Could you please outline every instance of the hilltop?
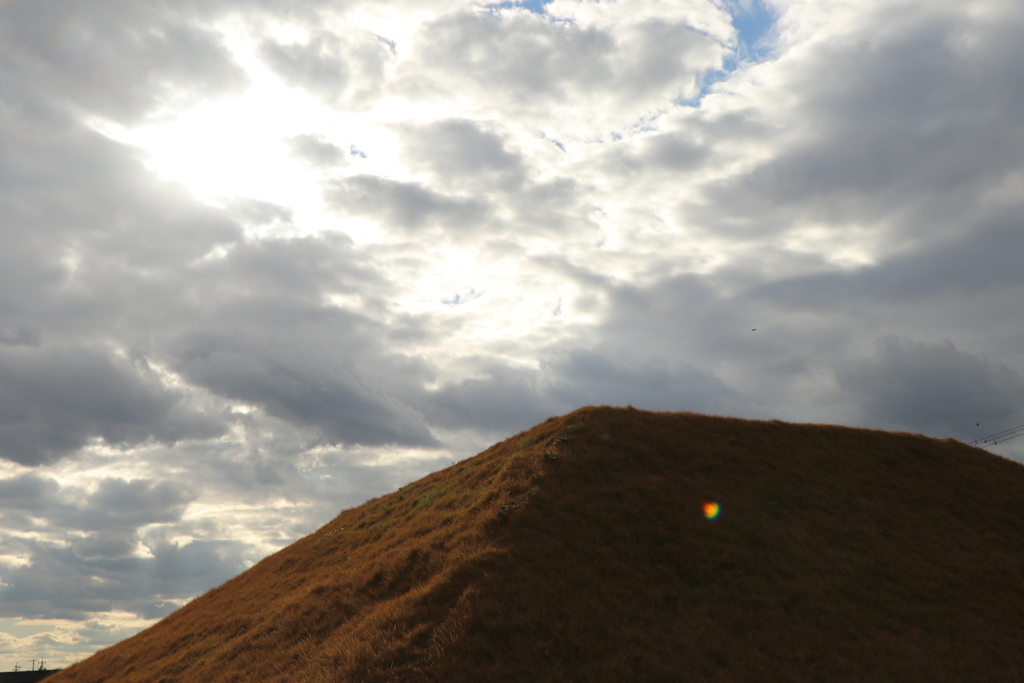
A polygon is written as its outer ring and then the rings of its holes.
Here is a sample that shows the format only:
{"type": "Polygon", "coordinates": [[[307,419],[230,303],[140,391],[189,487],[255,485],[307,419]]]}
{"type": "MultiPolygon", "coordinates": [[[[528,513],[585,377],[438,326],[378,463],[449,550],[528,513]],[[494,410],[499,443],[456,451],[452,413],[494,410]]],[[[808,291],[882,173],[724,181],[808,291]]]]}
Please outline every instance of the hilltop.
{"type": "Polygon", "coordinates": [[[860,429],[592,407],[554,418],[453,466],[351,510],[140,633],[52,676],[47,683],[138,682],[524,681],[1004,681],[1024,679],[1024,466],[958,442],[860,429]],[[718,516],[706,518],[704,503],[718,503],[718,516]]]}

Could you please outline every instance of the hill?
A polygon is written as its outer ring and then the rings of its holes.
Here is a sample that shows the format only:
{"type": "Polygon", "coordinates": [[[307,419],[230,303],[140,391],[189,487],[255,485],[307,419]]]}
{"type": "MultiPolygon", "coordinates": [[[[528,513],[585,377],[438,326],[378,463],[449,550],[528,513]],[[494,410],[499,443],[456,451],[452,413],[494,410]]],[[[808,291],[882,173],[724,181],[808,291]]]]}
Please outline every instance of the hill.
{"type": "Polygon", "coordinates": [[[1024,679],[1024,466],[954,441],[868,430],[600,407],[583,409],[547,421],[451,467],[342,514],[327,525],[180,609],[150,628],[53,676],[47,683],[132,682],[534,681],[1018,681],[1024,679]],[[705,503],[718,503],[718,516],[708,518],[705,503]]]}

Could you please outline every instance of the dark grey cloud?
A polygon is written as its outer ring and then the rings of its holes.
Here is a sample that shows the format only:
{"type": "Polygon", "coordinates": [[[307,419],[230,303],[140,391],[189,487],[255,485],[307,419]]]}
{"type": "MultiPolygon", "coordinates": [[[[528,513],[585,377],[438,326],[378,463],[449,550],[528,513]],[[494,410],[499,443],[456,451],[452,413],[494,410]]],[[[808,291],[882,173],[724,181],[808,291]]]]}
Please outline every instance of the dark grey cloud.
{"type": "Polygon", "coordinates": [[[1020,270],[1015,266],[1019,228],[1004,208],[995,210],[977,226],[969,225],[959,240],[949,240],[854,270],[782,277],[768,284],[757,283],[762,276],[724,269],[710,277],[686,276],[666,279],[646,287],[595,282],[608,294],[610,306],[600,336],[609,343],[707,368],[729,367],[744,399],[727,403],[733,413],[757,417],[775,414],[786,405],[826,401],[831,403],[832,422],[917,431],[944,437],[985,418],[1018,408],[1022,390],[1018,371],[1005,361],[1022,351],[1019,342],[1012,341],[1016,328],[1013,302],[1023,295],[1020,270]],[[995,355],[968,351],[953,345],[948,335],[1002,350],[995,355]],[[866,354],[864,346],[881,337],[874,354],[866,354]]]}
{"type": "Polygon", "coordinates": [[[389,197],[388,209],[377,206],[378,213],[388,212],[387,224],[417,225],[419,221],[441,225],[453,233],[470,229],[477,234],[503,234],[519,236],[553,234],[567,234],[569,230],[594,228],[585,205],[581,206],[586,188],[573,178],[562,177],[544,178],[543,170],[529,167],[520,151],[511,147],[506,134],[478,122],[462,119],[443,119],[429,124],[400,127],[403,161],[412,169],[431,175],[430,186],[444,191],[431,195],[424,184],[394,186],[388,196],[379,190],[372,194],[366,190],[374,184],[360,180],[359,185],[367,194],[340,193],[336,184],[331,195],[337,206],[365,206],[368,212],[376,205],[369,197],[389,197]]]}
{"type": "Polygon", "coordinates": [[[711,372],[677,361],[671,362],[659,357],[647,358],[621,350],[579,348],[557,352],[541,366],[550,386],[548,392],[566,406],[589,405],[631,405],[641,409],[733,414],[744,407],[742,397],[711,372]]]}
{"type": "Polygon", "coordinates": [[[756,317],[748,311],[749,305],[741,299],[722,295],[709,280],[698,276],[686,275],[661,280],[647,287],[624,284],[610,290],[608,313],[603,325],[602,338],[618,347],[634,344],[654,355],[670,358],[677,354],[689,354],[747,357],[756,352],[761,340],[750,338],[750,329],[759,326],[760,315],[756,317]]]}
{"type": "Polygon", "coordinates": [[[525,181],[526,170],[522,157],[507,148],[506,140],[498,133],[484,129],[477,122],[464,119],[446,119],[426,125],[411,127],[403,131],[403,153],[410,166],[429,170],[441,185],[456,188],[470,187],[507,190],[515,190],[525,181]]]}
{"type": "Polygon", "coordinates": [[[4,528],[9,532],[35,530],[39,525],[38,520],[46,516],[58,514],[69,506],[61,496],[61,488],[57,480],[32,473],[0,480],[0,500],[2,504],[1,512],[4,528]]]}
{"type": "Polygon", "coordinates": [[[519,12],[506,14],[463,12],[445,16],[430,25],[422,34],[422,61],[445,74],[446,78],[459,77],[472,81],[476,86],[491,88],[504,93],[514,101],[526,103],[539,97],[564,101],[576,88],[594,85],[613,77],[608,58],[616,46],[612,35],[594,28],[585,29],[553,22],[533,13],[519,12]]]}
{"type": "Polygon", "coordinates": [[[327,232],[316,236],[251,240],[235,244],[224,256],[189,265],[189,278],[178,285],[173,295],[181,296],[196,306],[194,313],[217,311],[220,306],[246,307],[285,301],[321,308],[328,293],[366,294],[370,298],[384,293],[389,286],[388,280],[371,265],[366,258],[356,253],[351,239],[344,234],[327,232]]]}
{"type": "Polygon", "coordinates": [[[539,182],[529,183],[515,195],[513,204],[516,214],[515,232],[524,235],[539,233],[569,234],[569,229],[584,234],[594,234],[596,227],[590,214],[591,207],[584,203],[585,189],[577,180],[570,178],[556,178],[539,182]]]}
{"type": "Polygon", "coordinates": [[[640,142],[627,148],[616,146],[602,158],[604,170],[611,175],[634,176],[640,174],[649,175],[658,171],[676,174],[697,170],[710,154],[708,147],[694,139],[692,132],[686,131],[670,131],[651,134],[640,142]]]}
{"type": "Polygon", "coordinates": [[[269,202],[247,197],[245,198],[237,198],[228,203],[226,210],[246,224],[256,226],[291,226],[293,222],[293,212],[290,208],[269,202]]]}
{"type": "Polygon", "coordinates": [[[434,424],[450,429],[470,429],[512,433],[525,429],[559,411],[563,404],[543,395],[542,374],[532,369],[515,368],[481,359],[479,371],[481,376],[447,384],[420,398],[421,409],[434,424]]]}
{"type": "Polygon", "coordinates": [[[959,349],[949,340],[932,343],[891,336],[878,340],[874,356],[843,363],[836,370],[841,390],[854,394],[864,422],[896,429],[914,429],[938,436],[946,436],[974,423],[980,416],[987,418],[999,415],[1019,404],[1024,393],[1024,377],[1000,361],[976,356],[959,349]]]}
{"type": "Polygon", "coordinates": [[[322,136],[311,134],[307,134],[292,137],[287,141],[295,154],[308,163],[317,166],[333,166],[343,164],[349,154],[339,147],[327,140],[322,136]]]}
{"type": "Polygon", "coordinates": [[[707,149],[681,135],[663,134],[646,141],[643,152],[642,162],[646,166],[660,167],[672,171],[679,171],[692,169],[707,156],[707,149]]]}
{"type": "Polygon", "coordinates": [[[426,364],[388,351],[386,341],[393,335],[406,338],[424,334],[416,321],[397,319],[386,325],[371,315],[332,306],[325,300],[332,294],[363,296],[369,311],[381,310],[380,294],[389,286],[373,269],[357,262],[349,238],[327,234],[318,237],[265,240],[240,245],[223,258],[208,262],[193,270],[191,288],[198,298],[192,318],[179,324],[148,350],[193,383],[217,395],[260,407],[272,415],[300,427],[314,427],[328,443],[434,445],[435,439],[419,416],[389,396],[387,389],[392,383],[416,383],[428,372],[426,364]]]}
{"type": "Polygon", "coordinates": [[[31,101],[43,95],[49,102],[125,121],[137,120],[156,106],[182,103],[239,91],[248,81],[243,70],[236,65],[217,31],[195,22],[195,15],[187,11],[176,11],[165,5],[103,0],[86,6],[66,4],[57,0],[41,0],[37,2],[5,2],[0,5],[0,70],[14,97],[31,101]]]}
{"type": "Polygon", "coordinates": [[[127,480],[116,478],[107,478],[100,481],[77,517],[79,528],[86,529],[108,530],[114,528],[133,528],[152,524],[179,521],[186,506],[195,497],[186,492],[181,485],[170,482],[153,483],[145,480],[127,480]]]}
{"type": "MultiPolygon", "coordinates": [[[[44,136],[42,124],[12,115],[5,128],[13,133],[40,133],[9,138],[9,181],[0,186],[5,268],[0,276],[0,311],[5,317],[4,345],[0,347],[0,400],[10,408],[0,420],[0,455],[25,464],[48,462],[72,454],[96,438],[116,447],[219,436],[225,428],[221,418],[189,403],[186,391],[165,389],[159,376],[144,366],[147,356],[223,398],[246,401],[302,428],[315,427],[330,443],[436,443],[418,417],[384,394],[392,372],[404,377],[405,363],[382,359],[375,341],[393,330],[372,318],[325,305],[330,294],[353,294],[379,311],[386,280],[354,256],[350,240],[329,235],[306,239],[247,242],[231,214],[248,224],[291,223],[289,209],[253,199],[232,202],[227,213],[197,204],[172,186],[156,182],[128,149],[58,116],[54,135],[44,136]],[[334,369],[326,373],[314,366],[314,358],[330,363],[334,369]],[[15,163],[18,158],[49,160],[53,163],[15,163]],[[136,365],[114,352],[131,352],[136,365]],[[203,259],[221,249],[226,256],[203,259]]],[[[397,324],[393,333],[409,335],[409,325],[397,324]]]]}
{"type": "Polygon", "coordinates": [[[213,247],[240,236],[240,230],[226,218],[155,182],[130,151],[57,114],[36,120],[10,108],[0,120],[6,142],[0,158],[3,180],[0,184],[0,317],[4,326],[4,342],[0,349],[0,401],[4,406],[0,420],[0,456],[26,464],[50,462],[70,454],[96,438],[121,449],[151,441],[174,443],[183,439],[216,437],[225,431],[221,421],[192,404],[184,391],[167,388],[157,372],[129,360],[123,353],[138,340],[122,333],[145,320],[132,320],[134,312],[145,312],[145,316],[166,316],[150,297],[156,280],[173,276],[177,264],[201,257],[213,247]]]}
{"type": "Polygon", "coordinates": [[[154,483],[150,480],[107,477],[97,482],[91,492],[76,486],[61,485],[56,479],[34,473],[29,473],[9,479],[0,480],[0,499],[3,505],[2,515],[5,529],[39,529],[33,518],[42,519],[66,529],[89,532],[134,531],[138,528],[153,524],[179,521],[187,504],[195,498],[180,484],[168,481],[154,483]]]}
{"type": "Polygon", "coordinates": [[[422,183],[393,183],[359,177],[337,183],[327,192],[337,209],[368,215],[374,211],[384,215],[386,225],[420,226],[434,224],[455,232],[471,230],[476,233],[527,235],[563,232],[581,226],[592,227],[580,206],[582,189],[576,179],[561,177],[541,179],[541,169],[530,169],[519,151],[510,147],[508,136],[477,122],[463,119],[443,119],[429,124],[399,127],[403,160],[411,169],[431,175],[431,186],[444,192],[432,192],[422,183]],[[495,220],[497,214],[509,216],[511,220],[495,220]]]}
{"type": "MultiPolygon", "coordinates": [[[[1019,125],[1007,113],[1024,104],[1024,92],[1016,65],[1024,58],[1020,44],[1009,36],[1006,26],[1024,27],[1020,14],[1009,12],[1002,27],[989,33],[989,24],[968,22],[949,6],[937,4],[926,9],[907,6],[876,17],[885,30],[849,35],[816,47],[815,59],[790,63],[779,71],[797,100],[786,113],[785,143],[780,151],[750,171],[708,184],[706,210],[692,206],[684,216],[710,230],[757,238],[775,234],[802,223],[815,221],[835,225],[885,223],[892,241],[926,241],[960,231],[958,220],[968,215],[995,185],[1018,168],[1024,141],[1019,125]]],[[[751,112],[755,120],[766,112],[751,112]]]]}
{"type": "Polygon", "coordinates": [[[7,346],[30,346],[35,347],[39,345],[40,341],[40,330],[22,327],[14,329],[6,329],[0,332],[0,344],[7,346]]]}
{"type": "Polygon", "coordinates": [[[152,557],[80,557],[73,547],[59,547],[36,543],[27,544],[32,556],[30,565],[5,570],[0,588],[0,615],[36,619],[65,619],[84,621],[94,615],[121,609],[149,619],[164,617],[179,606],[173,601],[193,596],[232,577],[244,568],[247,548],[244,543],[227,541],[213,542],[195,541],[183,546],[150,540],[152,557]]]}
{"type": "MultiPolygon", "coordinates": [[[[270,414],[294,425],[315,427],[328,444],[341,444],[435,446],[437,442],[419,416],[389,395],[371,373],[381,369],[370,366],[365,373],[351,356],[335,359],[330,355],[340,350],[321,345],[290,342],[289,337],[305,332],[335,333],[336,340],[351,340],[354,330],[366,321],[340,312],[334,315],[319,312],[305,321],[301,315],[292,315],[287,335],[247,334],[243,332],[221,335],[208,332],[194,335],[183,335],[175,342],[176,368],[189,380],[219,395],[260,406],[270,414]]],[[[357,330],[365,343],[371,339],[366,330],[357,330]]]]}
{"type": "MultiPolygon", "coordinates": [[[[382,466],[354,466],[340,451],[314,471],[334,475],[305,479],[294,468],[284,473],[288,481],[261,485],[239,498],[246,462],[233,453],[219,462],[209,450],[198,459],[176,450],[179,482],[105,477],[88,489],[34,473],[0,480],[0,590],[0,617],[80,620],[88,632],[91,617],[120,609],[146,619],[162,618],[183,601],[223,582],[263,556],[267,550],[243,539],[229,539],[221,518],[214,516],[182,521],[187,504],[196,499],[200,488],[219,490],[213,502],[256,507],[268,504],[268,497],[293,496],[304,510],[316,506],[314,517],[296,516],[278,508],[273,520],[256,519],[279,547],[313,530],[343,506],[361,503],[367,490],[386,491],[448,463],[446,459],[431,459],[413,464],[382,466]],[[5,560],[11,555],[20,555],[25,561],[11,564],[5,560]],[[195,471],[182,474],[179,467],[188,463],[195,471]],[[201,473],[205,486],[199,487],[194,479],[201,473]]],[[[166,452],[153,456],[166,461],[166,452]]]]}
{"type": "Polygon", "coordinates": [[[394,229],[413,230],[425,228],[438,228],[457,233],[488,227],[484,224],[490,210],[486,203],[478,198],[448,195],[433,191],[417,183],[392,180],[370,175],[356,175],[334,181],[328,185],[325,191],[325,199],[334,210],[345,214],[368,217],[380,217],[383,229],[394,229]]]}
{"type": "Polygon", "coordinates": [[[61,114],[33,117],[30,112],[0,107],[0,178],[0,240],[0,319],[5,329],[27,331],[43,340],[66,333],[88,339],[98,330],[115,331],[125,315],[163,277],[168,277],[175,269],[243,236],[240,227],[223,214],[186,197],[182,189],[157,181],[130,148],[111,141],[61,114]]]}
{"type": "Polygon", "coordinates": [[[168,444],[191,438],[212,438],[226,432],[221,420],[192,406],[184,392],[170,390],[152,373],[102,349],[80,347],[22,348],[0,348],[0,457],[23,464],[36,465],[53,461],[76,451],[96,437],[111,446],[125,448],[153,440],[168,444]]]}
{"type": "Polygon", "coordinates": [[[706,35],[696,30],[686,22],[670,23],[662,20],[650,19],[637,24],[634,30],[637,49],[617,75],[623,99],[641,98],[651,92],[660,92],[666,89],[675,89],[679,95],[695,92],[700,75],[715,64],[720,53],[720,46],[706,35]]]}
{"type": "Polygon", "coordinates": [[[246,544],[193,542],[181,547],[162,538],[161,525],[180,521],[187,504],[195,498],[181,484],[138,479],[104,478],[91,491],[61,484],[52,478],[31,474],[0,481],[0,518],[6,531],[2,547],[29,555],[30,565],[1,568],[0,615],[55,619],[85,619],[92,613],[123,609],[147,619],[165,615],[176,607],[170,600],[187,597],[234,574],[241,564],[246,544]],[[63,543],[26,538],[13,542],[8,534],[20,530],[47,533],[51,527],[67,531],[63,543]],[[149,550],[146,558],[136,555],[141,542],[149,550]],[[138,530],[156,524],[143,538],[138,530]]]}
{"type": "Polygon", "coordinates": [[[1018,266],[1017,244],[1020,236],[1019,211],[1023,210],[1022,202],[1014,201],[1008,206],[995,206],[972,216],[978,223],[967,223],[962,234],[947,237],[917,250],[896,254],[875,264],[843,272],[831,272],[785,278],[756,287],[752,294],[755,298],[791,309],[820,310],[826,306],[837,312],[852,312],[874,304],[877,312],[906,307],[919,310],[931,301],[943,307],[950,322],[969,315],[980,306],[989,313],[989,326],[1000,326],[1004,315],[989,307],[999,302],[997,294],[1019,291],[1024,285],[1024,274],[1018,266]]]}
{"type": "Polygon", "coordinates": [[[520,431],[554,414],[563,413],[584,405],[626,405],[653,410],[684,410],[718,413],[744,408],[742,397],[711,373],[683,363],[621,350],[576,346],[570,348],[554,347],[546,350],[537,369],[501,365],[481,359],[478,371],[481,376],[443,385],[437,390],[421,397],[418,403],[431,422],[450,429],[470,429],[506,433],[520,431]]]}
{"type": "Polygon", "coordinates": [[[395,60],[393,43],[367,31],[351,30],[341,35],[314,28],[307,41],[296,43],[282,43],[272,39],[264,40],[259,51],[262,58],[285,83],[308,91],[328,103],[346,102],[347,106],[358,107],[380,90],[389,63],[395,60]]]}
{"type": "Polygon", "coordinates": [[[283,44],[269,40],[264,42],[260,51],[262,56],[285,81],[317,92],[331,99],[338,98],[346,89],[349,79],[349,73],[341,53],[343,44],[339,37],[330,33],[322,32],[315,35],[306,44],[283,44]]]}
{"type": "Polygon", "coordinates": [[[639,21],[618,31],[574,21],[559,20],[526,11],[462,12],[449,14],[428,25],[418,37],[418,61],[437,74],[434,87],[447,88],[456,83],[477,89],[483,100],[499,99],[520,110],[544,107],[547,103],[602,102],[613,110],[599,112],[597,116],[616,118],[622,111],[631,116],[650,108],[667,106],[673,99],[694,89],[699,74],[719,64],[723,50],[717,42],[681,21],[673,22],[653,18],[639,21]]]}

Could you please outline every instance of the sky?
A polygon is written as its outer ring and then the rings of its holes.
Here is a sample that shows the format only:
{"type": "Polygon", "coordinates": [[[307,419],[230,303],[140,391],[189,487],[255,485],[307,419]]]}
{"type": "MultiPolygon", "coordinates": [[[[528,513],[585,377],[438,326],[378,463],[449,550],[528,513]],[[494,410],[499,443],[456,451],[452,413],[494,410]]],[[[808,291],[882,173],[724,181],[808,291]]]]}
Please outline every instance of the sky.
{"type": "MultiPolygon", "coordinates": [[[[0,671],[38,659],[60,667],[123,639],[354,506],[471,455],[548,417],[592,403],[879,428],[969,441],[1024,423],[1024,234],[1024,4],[1014,0],[564,0],[480,4],[464,0],[5,0],[0,3],[0,671]]],[[[988,446],[989,452],[1024,461],[1022,439],[988,446]]]]}

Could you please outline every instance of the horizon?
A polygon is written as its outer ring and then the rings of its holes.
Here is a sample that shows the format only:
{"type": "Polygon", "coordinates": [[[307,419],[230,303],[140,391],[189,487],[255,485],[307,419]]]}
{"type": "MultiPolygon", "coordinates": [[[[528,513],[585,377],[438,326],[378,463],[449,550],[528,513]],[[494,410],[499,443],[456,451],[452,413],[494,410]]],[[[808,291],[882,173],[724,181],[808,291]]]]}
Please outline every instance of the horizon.
{"type": "Polygon", "coordinates": [[[1020,333],[1024,125],[1021,121],[1024,7],[1011,0],[698,0],[354,1],[342,7],[321,0],[178,2],[4,0],[0,7],[0,671],[37,658],[61,667],[132,635],[354,506],[474,455],[545,418],[593,404],[901,431],[973,443],[996,455],[1024,463],[1024,354],[1020,333]]]}

